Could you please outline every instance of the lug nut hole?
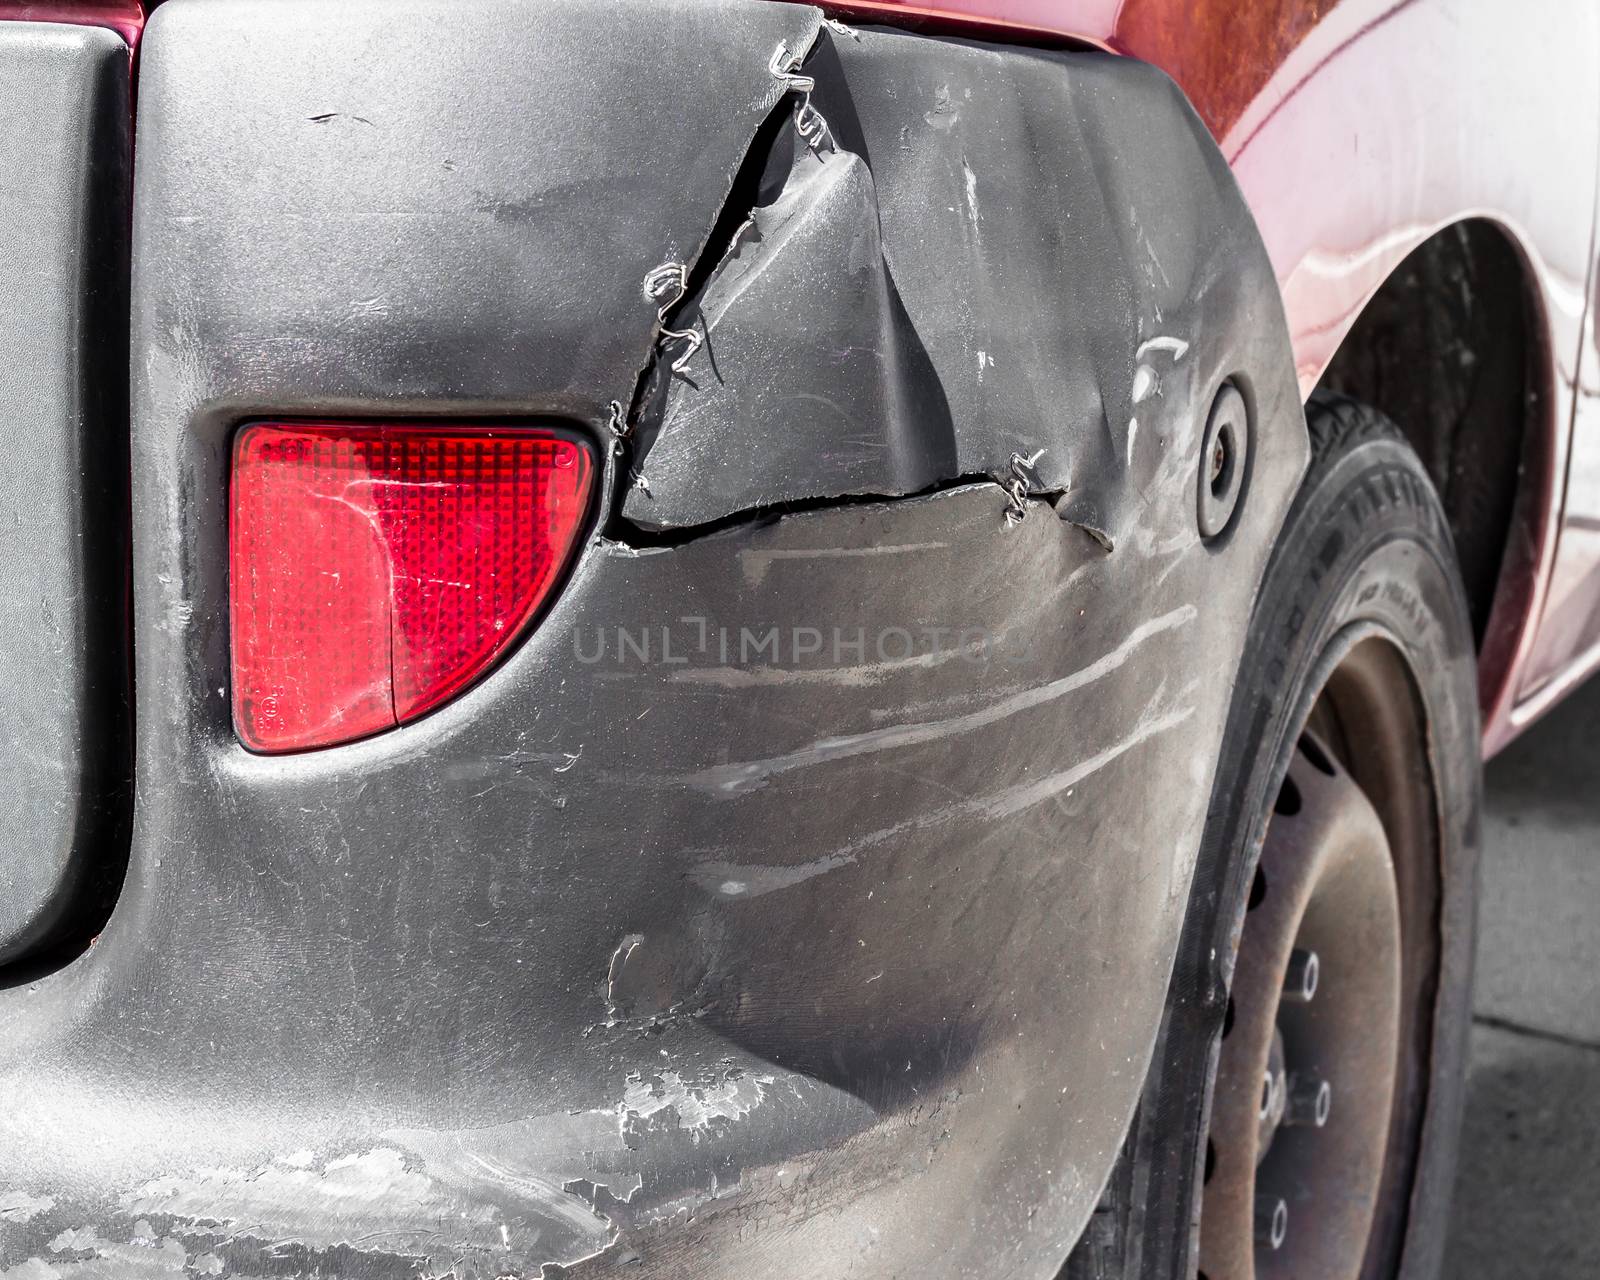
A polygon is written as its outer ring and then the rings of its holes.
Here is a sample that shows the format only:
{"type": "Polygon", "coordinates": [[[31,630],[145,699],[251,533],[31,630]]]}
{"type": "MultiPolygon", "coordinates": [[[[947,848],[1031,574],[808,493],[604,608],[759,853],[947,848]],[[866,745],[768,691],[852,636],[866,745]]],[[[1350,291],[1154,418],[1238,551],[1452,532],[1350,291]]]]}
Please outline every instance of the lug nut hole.
{"type": "Polygon", "coordinates": [[[1302,800],[1299,789],[1292,778],[1285,777],[1274,806],[1275,813],[1281,816],[1293,816],[1299,813],[1302,807],[1302,800]]]}

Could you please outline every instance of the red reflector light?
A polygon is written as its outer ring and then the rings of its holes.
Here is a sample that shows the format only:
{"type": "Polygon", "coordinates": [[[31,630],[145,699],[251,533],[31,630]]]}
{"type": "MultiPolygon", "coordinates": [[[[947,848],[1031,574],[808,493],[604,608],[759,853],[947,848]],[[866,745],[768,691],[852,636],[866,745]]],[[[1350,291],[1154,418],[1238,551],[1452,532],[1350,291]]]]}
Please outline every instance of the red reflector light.
{"type": "Polygon", "coordinates": [[[417,718],[474,682],[517,639],[546,598],[572,552],[588,505],[594,470],[589,449],[575,439],[537,429],[268,423],[248,426],[236,435],[233,460],[230,530],[233,709],[236,729],[244,744],[263,753],[302,750],[356,739],[417,718]]]}

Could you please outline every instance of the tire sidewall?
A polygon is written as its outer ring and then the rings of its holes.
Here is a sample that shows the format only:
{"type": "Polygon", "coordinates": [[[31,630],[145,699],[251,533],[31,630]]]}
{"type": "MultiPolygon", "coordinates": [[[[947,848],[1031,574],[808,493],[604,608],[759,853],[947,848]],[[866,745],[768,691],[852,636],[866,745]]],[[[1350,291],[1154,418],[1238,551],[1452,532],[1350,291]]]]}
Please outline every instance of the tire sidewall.
{"type": "MultiPolygon", "coordinates": [[[[1399,1271],[1404,1280],[1426,1280],[1438,1273],[1454,1177],[1471,997],[1480,819],[1481,765],[1473,637],[1445,518],[1422,466],[1393,425],[1372,410],[1340,398],[1318,396],[1307,406],[1314,456],[1265,575],[1235,688],[1164,1025],[1135,1132],[1145,1165],[1144,1262],[1165,1258],[1172,1274],[1192,1277],[1210,1098],[1234,954],[1272,804],[1312,704],[1334,669],[1359,641],[1381,636],[1404,657],[1427,728],[1429,761],[1437,808],[1437,970],[1420,1123],[1399,1271]],[[1164,1212],[1149,1199],[1176,1191],[1188,1213],[1164,1212]],[[1170,1132],[1181,1115],[1187,1122],[1178,1142],[1170,1132]]],[[[1167,1275],[1157,1262],[1147,1274],[1167,1275]]]]}

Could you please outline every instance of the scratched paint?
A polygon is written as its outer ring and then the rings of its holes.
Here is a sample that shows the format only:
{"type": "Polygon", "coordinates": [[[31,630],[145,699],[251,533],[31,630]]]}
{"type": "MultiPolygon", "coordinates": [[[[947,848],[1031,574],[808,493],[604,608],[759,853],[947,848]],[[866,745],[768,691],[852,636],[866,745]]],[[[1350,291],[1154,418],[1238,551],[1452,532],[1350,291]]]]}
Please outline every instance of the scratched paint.
{"type": "Polygon", "coordinates": [[[1138,625],[1121,643],[1089,665],[1043,685],[1017,692],[985,708],[937,721],[888,725],[853,735],[824,739],[782,757],[720,765],[687,778],[691,785],[723,795],[738,795],[760,786],[776,774],[831,761],[940,740],[987,727],[1069,695],[1123,667],[1145,640],[1186,626],[1198,614],[1194,605],[1186,605],[1138,625]]]}

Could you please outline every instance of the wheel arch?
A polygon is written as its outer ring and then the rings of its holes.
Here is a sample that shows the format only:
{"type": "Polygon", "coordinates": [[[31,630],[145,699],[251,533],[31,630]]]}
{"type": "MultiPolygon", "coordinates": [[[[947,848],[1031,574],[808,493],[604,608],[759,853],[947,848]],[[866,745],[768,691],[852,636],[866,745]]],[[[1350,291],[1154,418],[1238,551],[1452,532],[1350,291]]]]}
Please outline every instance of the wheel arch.
{"type": "Polygon", "coordinates": [[[1324,370],[1317,386],[1346,394],[1377,408],[1397,424],[1424,463],[1444,503],[1468,596],[1479,663],[1479,698],[1486,726],[1510,697],[1516,660],[1537,619],[1541,573],[1559,504],[1557,461],[1561,455],[1551,336],[1537,270],[1516,230],[1489,216],[1466,216],[1435,230],[1399,261],[1371,294],[1324,370]]]}

